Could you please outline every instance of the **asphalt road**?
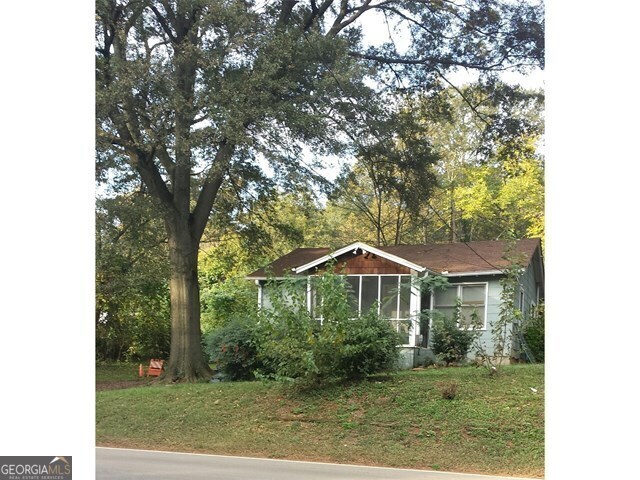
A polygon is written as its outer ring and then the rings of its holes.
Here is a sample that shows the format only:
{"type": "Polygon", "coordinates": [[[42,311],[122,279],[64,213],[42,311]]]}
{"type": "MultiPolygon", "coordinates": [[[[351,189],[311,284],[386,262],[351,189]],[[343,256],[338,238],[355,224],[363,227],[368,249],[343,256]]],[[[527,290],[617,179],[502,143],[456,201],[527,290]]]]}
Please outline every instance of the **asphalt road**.
{"type": "Polygon", "coordinates": [[[97,447],[96,452],[96,480],[127,480],[142,479],[165,480],[324,480],[332,479],[356,480],[514,480],[514,477],[503,477],[469,474],[345,465],[279,460],[179,453],[107,448],[97,447]]]}

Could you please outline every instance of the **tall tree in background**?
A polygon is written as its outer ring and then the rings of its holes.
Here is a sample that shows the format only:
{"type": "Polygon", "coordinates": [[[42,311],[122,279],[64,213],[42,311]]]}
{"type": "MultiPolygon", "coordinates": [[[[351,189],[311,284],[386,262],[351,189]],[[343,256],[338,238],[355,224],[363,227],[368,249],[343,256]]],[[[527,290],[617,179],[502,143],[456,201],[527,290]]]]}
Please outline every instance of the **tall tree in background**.
{"type": "Polygon", "coordinates": [[[425,199],[429,198],[436,183],[433,167],[438,157],[411,109],[404,109],[389,119],[388,123],[378,130],[385,133],[377,136],[371,144],[359,144],[355,165],[346,169],[338,180],[333,196],[344,209],[358,214],[374,230],[376,245],[396,245],[400,243],[407,227],[419,214],[425,199]]]}
{"type": "Polygon", "coordinates": [[[424,99],[419,102],[422,112],[424,133],[433,143],[441,157],[436,166],[438,186],[428,204],[428,210],[425,214],[425,241],[485,240],[505,237],[543,236],[543,161],[538,151],[544,130],[543,114],[544,100],[542,93],[495,82],[489,85],[470,85],[456,91],[452,89],[444,92],[447,107],[445,111],[434,111],[432,99],[424,99]]]}
{"type": "Polygon", "coordinates": [[[503,70],[543,64],[542,8],[523,2],[473,0],[460,4],[438,0],[419,2],[410,1],[292,0],[257,2],[246,0],[96,0],[96,80],[98,173],[113,169],[110,182],[130,182],[132,173],[140,178],[157,206],[155,214],[163,222],[168,240],[171,308],[171,352],[162,381],[191,381],[208,377],[211,372],[201,352],[198,271],[198,248],[211,213],[216,213],[218,195],[224,183],[240,181],[241,194],[260,192],[276,183],[288,185],[322,181],[302,154],[304,145],[320,155],[354,151],[353,138],[362,143],[377,137],[371,121],[385,115],[383,107],[397,88],[435,88],[448,72],[458,67],[477,69],[487,75],[503,70]],[[392,41],[373,48],[362,43],[361,21],[377,12],[394,28],[404,29],[412,43],[400,52],[392,41]],[[257,162],[269,163],[274,172],[267,176],[257,162]]]}

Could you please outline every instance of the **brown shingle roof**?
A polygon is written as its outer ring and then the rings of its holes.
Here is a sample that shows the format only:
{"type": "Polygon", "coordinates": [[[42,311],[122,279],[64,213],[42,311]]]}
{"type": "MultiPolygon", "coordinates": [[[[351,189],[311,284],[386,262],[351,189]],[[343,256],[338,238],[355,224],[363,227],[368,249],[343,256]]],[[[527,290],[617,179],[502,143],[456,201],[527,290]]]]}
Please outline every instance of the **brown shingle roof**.
{"type": "MultiPolygon", "coordinates": [[[[508,241],[476,241],[476,242],[436,244],[408,245],[401,245],[377,247],[381,251],[387,252],[438,273],[445,272],[456,274],[501,270],[508,266],[509,261],[503,258],[508,241]]],[[[299,248],[276,260],[269,265],[250,274],[247,278],[265,278],[268,272],[275,277],[293,273],[291,269],[307,264],[332,252],[329,248],[299,248]]],[[[536,251],[540,246],[540,238],[517,240],[514,251],[522,255],[524,266],[528,265],[536,251]]]]}
{"type": "Polygon", "coordinates": [[[331,253],[331,249],[327,248],[299,248],[279,258],[267,266],[259,269],[247,276],[247,278],[263,278],[269,275],[279,277],[288,274],[293,274],[292,269],[298,266],[300,266],[331,253]]]}

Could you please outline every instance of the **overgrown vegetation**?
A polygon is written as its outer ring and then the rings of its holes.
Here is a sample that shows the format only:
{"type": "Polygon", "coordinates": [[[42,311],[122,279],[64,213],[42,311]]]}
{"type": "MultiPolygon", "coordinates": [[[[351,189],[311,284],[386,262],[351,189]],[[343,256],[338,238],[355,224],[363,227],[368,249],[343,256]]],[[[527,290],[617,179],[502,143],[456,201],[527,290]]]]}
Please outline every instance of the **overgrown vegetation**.
{"type": "Polygon", "coordinates": [[[544,473],[544,365],[504,365],[501,375],[488,377],[484,371],[473,367],[435,368],[370,377],[368,381],[353,383],[328,383],[321,389],[306,390],[294,389],[277,382],[227,382],[212,384],[153,386],[98,392],[96,398],[96,440],[98,445],[150,449],[318,461],[454,471],[526,477],[542,477],[544,473]],[[454,399],[443,399],[445,387],[456,383],[454,399]]]}
{"type": "Polygon", "coordinates": [[[448,365],[461,362],[467,357],[473,343],[477,336],[477,332],[473,329],[461,329],[459,320],[460,314],[459,299],[458,304],[452,317],[448,317],[437,312],[432,315],[433,321],[431,333],[431,346],[434,353],[438,359],[448,365]]]}
{"type": "Polygon", "coordinates": [[[399,353],[397,345],[401,343],[400,337],[389,322],[377,314],[377,304],[368,311],[355,318],[349,303],[347,282],[343,276],[328,271],[314,279],[317,298],[313,312],[307,309],[306,279],[293,279],[270,282],[270,307],[263,309],[260,316],[258,345],[259,355],[265,366],[262,374],[284,379],[298,379],[308,382],[321,382],[331,378],[357,379],[375,373],[393,370],[396,365],[399,353]]]}
{"type": "Polygon", "coordinates": [[[258,352],[256,330],[256,318],[251,316],[235,316],[224,325],[212,331],[205,336],[205,349],[209,357],[210,362],[216,364],[217,369],[221,372],[230,380],[248,380],[254,378],[254,373],[263,365],[258,359],[258,352]]]}
{"type": "Polygon", "coordinates": [[[524,322],[522,328],[523,335],[528,347],[533,355],[536,362],[544,362],[545,344],[545,323],[544,304],[540,302],[533,310],[528,318],[524,322]]]}

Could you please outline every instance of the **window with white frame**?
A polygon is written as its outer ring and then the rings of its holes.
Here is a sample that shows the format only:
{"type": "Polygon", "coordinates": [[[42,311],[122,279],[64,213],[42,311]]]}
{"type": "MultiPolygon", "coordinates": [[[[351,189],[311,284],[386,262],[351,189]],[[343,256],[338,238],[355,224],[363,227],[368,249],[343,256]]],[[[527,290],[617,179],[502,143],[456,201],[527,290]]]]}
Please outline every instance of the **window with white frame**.
{"type": "Polygon", "coordinates": [[[486,307],[487,283],[479,283],[477,284],[463,284],[451,285],[442,290],[437,290],[434,294],[434,309],[449,318],[453,318],[456,310],[459,304],[460,311],[459,326],[462,328],[480,328],[484,329],[486,325],[486,307]]]}

